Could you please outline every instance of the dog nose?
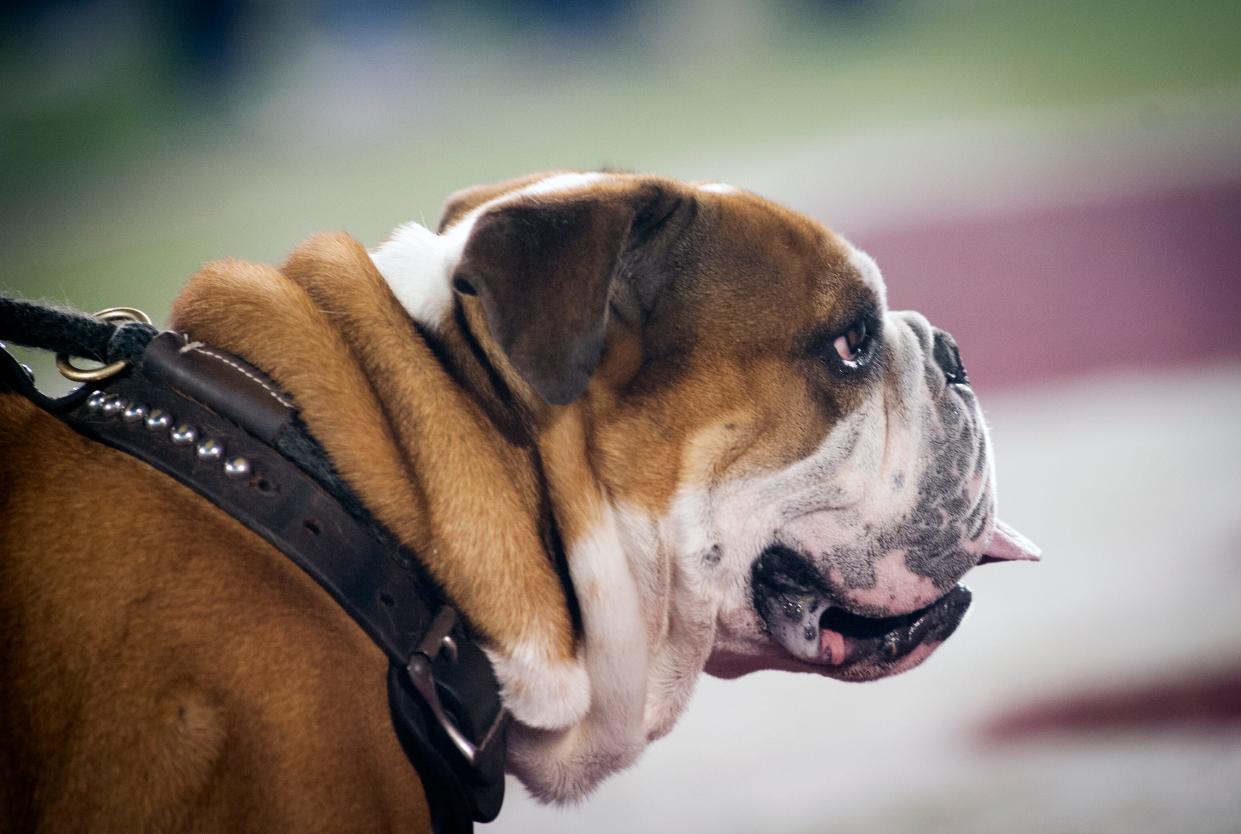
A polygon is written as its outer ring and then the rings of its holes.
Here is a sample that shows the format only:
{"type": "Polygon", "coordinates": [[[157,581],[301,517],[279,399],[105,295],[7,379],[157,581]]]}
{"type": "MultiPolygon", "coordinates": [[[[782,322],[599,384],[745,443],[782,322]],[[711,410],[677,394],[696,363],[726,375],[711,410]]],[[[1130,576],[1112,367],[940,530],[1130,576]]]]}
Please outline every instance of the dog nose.
{"type": "Polygon", "coordinates": [[[969,384],[969,378],[962,362],[958,347],[951,334],[937,328],[933,328],[933,358],[945,374],[948,384],[969,384]]]}

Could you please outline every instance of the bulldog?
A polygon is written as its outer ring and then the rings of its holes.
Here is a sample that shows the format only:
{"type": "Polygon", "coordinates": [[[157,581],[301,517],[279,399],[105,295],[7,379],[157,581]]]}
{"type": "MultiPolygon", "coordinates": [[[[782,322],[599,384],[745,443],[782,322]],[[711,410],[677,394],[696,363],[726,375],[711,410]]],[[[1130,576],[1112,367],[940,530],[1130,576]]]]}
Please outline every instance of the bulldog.
{"type": "MultiPolygon", "coordinates": [[[[172,327],[243,357],[274,378],[370,513],[411,548],[484,638],[511,715],[509,767],[538,798],[577,800],[672,728],[702,672],[729,678],[773,667],[862,682],[913,669],[955,631],[971,602],[960,578],[981,561],[1037,558],[1037,548],[998,519],[988,431],[953,339],[916,312],[891,312],[875,260],[814,221],[737,188],[618,173],[550,173],[463,191],[449,198],[437,231],[409,223],[371,252],[346,235],[320,235],[298,249],[280,270],[230,260],[206,266],[173,305],[172,327]]],[[[133,821],[132,827],[350,829],[426,824],[382,707],[383,658],[329,599],[263,541],[154,471],[70,432],[16,397],[0,397],[3,648],[5,751],[0,753],[7,817],[73,829],[68,820],[133,821]],[[90,526],[83,510],[113,503],[123,485],[141,495],[90,526]]]]}

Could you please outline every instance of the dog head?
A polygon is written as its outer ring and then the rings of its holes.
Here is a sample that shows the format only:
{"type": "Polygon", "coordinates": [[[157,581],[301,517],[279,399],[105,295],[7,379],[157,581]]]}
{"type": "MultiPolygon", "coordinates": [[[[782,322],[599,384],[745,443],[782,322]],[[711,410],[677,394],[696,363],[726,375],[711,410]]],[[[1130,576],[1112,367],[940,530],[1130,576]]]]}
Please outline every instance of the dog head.
{"type": "Polygon", "coordinates": [[[917,313],[889,310],[880,270],[870,257],[818,223],[744,191],[623,174],[558,174],[464,192],[449,203],[435,250],[452,283],[398,270],[408,251],[427,244],[429,232],[405,229],[373,256],[403,304],[425,323],[446,322],[455,309],[477,333],[514,394],[528,404],[537,424],[553,425],[565,409],[576,410],[585,426],[583,444],[610,521],[590,534],[595,556],[580,556],[566,543],[573,580],[575,559],[597,558],[601,537],[612,543],[639,603],[624,609],[577,586],[590,653],[590,619],[607,619],[609,628],[625,633],[624,616],[638,616],[643,701],[639,721],[642,744],[668,730],[703,670],[725,677],[765,668],[811,671],[846,680],[867,680],[901,672],[921,662],[955,630],[971,601],[961,576],[985,558],[1035,558],[1033,545],[998,521],[990,439],[954,339],[917,313]]]}

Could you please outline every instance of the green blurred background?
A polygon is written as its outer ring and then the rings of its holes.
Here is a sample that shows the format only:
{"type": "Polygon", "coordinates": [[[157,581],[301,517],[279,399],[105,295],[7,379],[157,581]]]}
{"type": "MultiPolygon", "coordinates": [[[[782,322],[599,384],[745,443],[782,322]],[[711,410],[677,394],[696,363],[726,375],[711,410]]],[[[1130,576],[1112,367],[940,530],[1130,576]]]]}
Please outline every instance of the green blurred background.
{"type": "MultiPolygon", "coordinates": [[[[1225,0],[1173,3],[1150,0],[787,0],[765,3],[654,0],[463,2],[30,0],[0,5],[0,289],[83,307],[139,306],[161,319],[184,280],[205,262],[226,256],[275,263],[315,231],[345,229],[370,247],[409,219],[433,225],[445,196],[462,187],[546,169],[609,166],[748,187],[817,217],[871,250],[886,273],[893,305],[916,307],[956,334],[992,422],[1007,519],[1044,545],[1044,565],[979,572],[972,618],[934,660],[909,675],[859,688],[789,674],[703,682],[681,726],[576,810],[538,808],[515,783],[495,831],[1167,832],[1241,830],[1241,505],[1241,268],[1241,3],[1225,0]],[[979,751],[979,725],[1027,706],[1059,727],[1047,741],[979,751]]],[[[23,351],[45,389],[64,390],[48,359],[23,351]]]]}

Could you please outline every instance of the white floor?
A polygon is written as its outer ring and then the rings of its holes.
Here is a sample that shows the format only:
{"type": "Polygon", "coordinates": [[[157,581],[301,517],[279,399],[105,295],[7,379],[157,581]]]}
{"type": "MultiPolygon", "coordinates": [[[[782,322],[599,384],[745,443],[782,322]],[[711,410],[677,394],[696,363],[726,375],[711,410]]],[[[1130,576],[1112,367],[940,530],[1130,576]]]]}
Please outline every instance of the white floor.
{"type": "Polygon", "coordinates": [[[491,832],[1018,832],[1241,832],[1241,726],[1061,737],[988,751],[978,744],[977,729],[984,720],[1010,707],[1097,685],[1162,679],[1241,660],[1241,364],[1154,374],[1116,375],[984,397],[996,441],[1002,515],[1045,548],[1044,563],[986,566],[967,579],[975,593],[975,606],[957,635],[924,666],[902,677],[856,686],[807,676],[767,673],[732,682],[704,678],[690,710],[668,738],[655,744],[631,771],[615,777],[577,809],[539,807],[514,781],[501,820],[481,830],[491,832]]]}

